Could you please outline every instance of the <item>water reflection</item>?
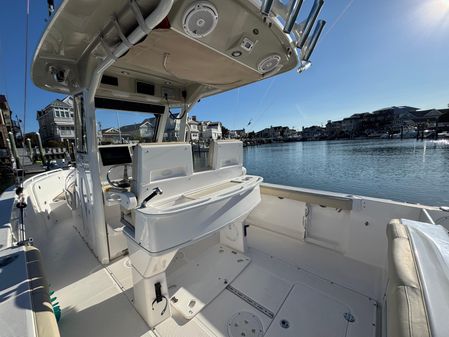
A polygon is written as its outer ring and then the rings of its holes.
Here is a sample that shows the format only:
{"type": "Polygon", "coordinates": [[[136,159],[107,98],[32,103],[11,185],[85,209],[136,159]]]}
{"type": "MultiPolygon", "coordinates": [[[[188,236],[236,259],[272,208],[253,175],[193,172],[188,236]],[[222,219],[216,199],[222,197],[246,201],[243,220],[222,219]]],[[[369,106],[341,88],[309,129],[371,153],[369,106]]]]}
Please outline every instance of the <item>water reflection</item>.
{"type": "Polygon", "coordinates": [[[377,197],[433,205],[449,205],[449,169],[449,141],[445,140],[438,141],[392,140],[358,140],[354,141],[334,141],[275,144],[245,148],[244,161],[249,173],[263,176],[267,182],[339,192],[377,197]]]}

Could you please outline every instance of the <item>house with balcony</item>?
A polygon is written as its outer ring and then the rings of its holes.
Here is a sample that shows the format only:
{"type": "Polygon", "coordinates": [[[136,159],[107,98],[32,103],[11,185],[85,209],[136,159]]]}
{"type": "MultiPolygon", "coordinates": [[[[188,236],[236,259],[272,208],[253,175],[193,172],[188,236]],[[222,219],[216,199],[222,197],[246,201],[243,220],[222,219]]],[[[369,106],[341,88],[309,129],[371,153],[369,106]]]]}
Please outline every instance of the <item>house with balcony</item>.
{"type": "Polygon", "coordinates": [[[290,134],[290,128],[286,126],[270,126],[270,128],[266,128],[262,130],[257,132],[256,134],[258,138],[273,139],[281,138],[284,137],[288,137],[290,134]]]}
{"type": "Polygon", "coordinates": [[[246,136],[246,132],[244,128],[242,129],[234,130],[230,130],[229,133],[229,137],[232,139],[238,139],[242,138],[246,136]]]}
{"type": "Polygon", "coordinates": [[[181,118],[178,118],[178,114],[173,114],[173,118],[168,118],[164,134],[164,140],[169,141],[182,141],[184,140],[180,138],[181,118]]]}
{"type": "Polygon", "coordinates": [[[342,137],[343,132],[342,129],[342,121],[334,121],[328,120],[328,121],[325,127],[326,129],[327,138],[329,139],[333,139],[337,138],[342,137]]]}
{"type": "Polygon", "coordinates": [[[314,126],[307,127],[303,127],[302,130],[301,135],[304,140],[321,140],[326,138],[326,128],[319,126],[314,125],[314,126]]]}
{"type": "Polygon", "coordinates": [[[196,119],[196,116],[192,116],[192,118],[189,118],[187,122],[188,126],[188,131],[190,135],[190,141],[198,141],[199,139],[200,132],[199,129],[199,124],[196,119]]]}
{"type": "Polygon", "coordinates": [[[103,129],[98,131],[98,137],[101,144],[114,144],[125,143],[129,143],[130,137],[129,133],[122,132],[117,128],[111,127],[109,128],[103,129]]]}
{"type": "MultiPolygon", "coordinates": [[[[143,140],[152,141],[155,135],[156,122],[156,118],[152,117],[153,118],[148,118],[143,120],[142,122],[138,123],[131,124],[120,127],[120,132],[122,136],[127,138],[122,139],[121,142],[126,141],[126,139],[143,140]]],[[[114,133],[114,130],[109,130],[110,134],[114,133]]]]}
{"type": "Polygon", "coordinates": [[[222,126],[221,122],[202,121],[198,126],[199,130],[199,139],[207,141],[221,139],[222,137],[222,126]]]}
{"type": "Polygon", "coordinates": [[[73,108],[73,100],[72,96],[68,96],[63,99],[57,99],[48,105],[43,109],[38,111],[36,116],[39,126],[39,133],[44,144],[53,141],[61,142],[67,139],[70,140],[75,140],[75,126],[73,108]]]}
{"type": "Polygon", "coordinates": [[[0,95],[0,148],[6,149],[7,147],[6,139],[8,139],[8,132],[12,132],[17,145],[20,146],[23,140],[22,133],[19,122],[19,120],[14,120],[12,117],[12,112],[8,103],[7,99],[5,95],[0,95]]]}
{"type": "Polygon", "coordinates": [[[12,130],[12,126],[11,111],[9,107],[9,105],[5,96],[4,95],[0,95],[0,148],[2,148],[6,149],[7,147],[8,132],[12,130]]]}

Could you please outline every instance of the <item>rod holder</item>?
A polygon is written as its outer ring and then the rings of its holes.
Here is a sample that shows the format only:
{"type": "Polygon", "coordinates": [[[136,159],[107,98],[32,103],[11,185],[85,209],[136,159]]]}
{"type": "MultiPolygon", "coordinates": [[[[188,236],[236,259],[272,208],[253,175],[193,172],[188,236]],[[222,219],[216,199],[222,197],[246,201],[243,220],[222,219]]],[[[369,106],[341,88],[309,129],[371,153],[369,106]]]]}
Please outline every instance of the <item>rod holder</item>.
{"type": "Polygon", "coordinates": [[[297,47],[302,49],[313,27],[321,9],[324,4],[324,0],[315,0],[315,1],[311,10],[305,22],[301,24],[301,27],[300,38],[297,43],[297,47]]]}
{"type": "Polygon", "coordinates": [[[326,23],[327,22],[323,20],[319,20],[311,36],[307,41],[305,45],[303,54],[301,58],[304,61],[309,61],[309,59],[316,46],[317,43],[326,23]]]}
{"type": "Polygon", "coordinates": [[[283,31],[288,34],[290,33],[293,27],[298,16],[303,3],[303,0],[291,0],[287,15],[285,26],[284,25],[283,31]]]}
{"type": "Polygon", "coordinates": [[[263,15],[268,16],[271,10],[273,4],[273,0],[263,0],[262,3],[260,10],[260,11],[263,15]]]}

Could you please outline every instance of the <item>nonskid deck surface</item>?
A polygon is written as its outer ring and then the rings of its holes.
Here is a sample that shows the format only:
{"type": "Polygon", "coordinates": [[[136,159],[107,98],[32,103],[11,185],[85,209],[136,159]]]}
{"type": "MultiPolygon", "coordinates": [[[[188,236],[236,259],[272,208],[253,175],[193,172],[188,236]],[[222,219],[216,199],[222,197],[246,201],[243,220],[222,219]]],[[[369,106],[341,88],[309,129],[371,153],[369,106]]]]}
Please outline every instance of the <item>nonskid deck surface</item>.
{"type": "MultiPolygon", "coordinates": [[[[59,251],[53,251],[53,246],[45,245],[40,247],[46,257],[54,257],[46,261],[48,277],[54,288],[62,309],[62,317],[59,325],[62,336],[162,336],[241,336],[241,332],[247,332],[246,336],[369,336],[375,336],[377,304],[367,297],[302,270],[294,267],[250,247],[246,254],[251,260],[247,267],[216,297],[209,303],[192,319],[186,320],[172,308],[173,317],[159,324],[154,331],[150,330],[133,306],[131,265],[128,257],[124,257],[103,268],[95,259],[70,222],[65,222],[58,225],[59,229],[64,231],[65,243],[70,252],[70,259],[59,251]]],[[[55,250],[62,250],[62,245],[55,250]]]]}

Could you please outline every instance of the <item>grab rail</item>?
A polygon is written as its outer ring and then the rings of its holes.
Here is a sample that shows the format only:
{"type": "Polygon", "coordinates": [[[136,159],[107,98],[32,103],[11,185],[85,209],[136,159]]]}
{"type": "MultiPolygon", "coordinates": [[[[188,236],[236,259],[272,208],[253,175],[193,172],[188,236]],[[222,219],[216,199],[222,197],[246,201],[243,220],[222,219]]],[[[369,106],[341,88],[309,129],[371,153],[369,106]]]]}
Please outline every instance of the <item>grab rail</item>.
{"type": "Polygon", "coordinates": [[[68,174],[65,180],[64,189],[64,193],[66,202],[69,208],[72,210],[76,209],[76,200],[75,193],[73,193],[69,190],[70,186],[74,185],[76,182],[75,176],[76,170],[74,170],[68,174]]]}
{"type": "MultiPolygon", "coordinates": [[[[248,182],[241,186],[236,187],[225,193],[221,194],[216,194],[209,196],[202,197],[196,200],[190,201],[183,204],[170,207],[164,209],[159,206],[148,206],[145,208],[139,210],[146,214],[155,214],[167,216],[191,210],[200,205],[206,205],[221,201],[227,198],[235,196],[239,196],[257,187],[261,182],[263,178],[259,177],[253,181],[248,182]]],[[[184,194],[184,196],[188,197],[188,194],[184,194]]]]}
{"type": "Polygon", "coordinates": [[[434,224],[435,224],[434,220],[433,219],[428,212],[427,209],[423,208],[422,211],[429,222],[429,223],[434,224]]]}
{"type": "Polygon", "coordinates": [[[261,185],[261,194],[270,195],[285,198],[302,202],[345,210],[352,210],[353,206],[353,201],[351,198],[347,197],[332,195],[323,193],[311,192],[288,186],[278,185],[265,183],[261,185]]]}

